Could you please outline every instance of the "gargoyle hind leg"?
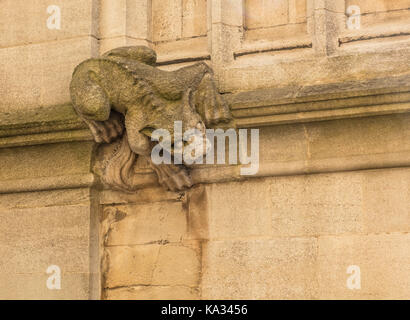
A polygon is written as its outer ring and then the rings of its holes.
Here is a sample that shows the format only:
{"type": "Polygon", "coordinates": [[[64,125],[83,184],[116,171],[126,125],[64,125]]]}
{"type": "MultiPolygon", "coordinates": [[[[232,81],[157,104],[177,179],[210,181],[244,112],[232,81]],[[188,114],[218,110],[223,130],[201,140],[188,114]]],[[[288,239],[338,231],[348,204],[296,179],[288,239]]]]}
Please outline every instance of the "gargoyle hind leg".
{"type": "Polygon", "coordinates": [[[110,102],[105,92],[98,83],[93,80],[93,73],[86,70],[77,71],[70,84],[70,88],[73,105],[78,114],[89,127],[97,143],[109,143],[121,136],[123,132],[123,127],[120,115],[111,110],[110,102]]]}

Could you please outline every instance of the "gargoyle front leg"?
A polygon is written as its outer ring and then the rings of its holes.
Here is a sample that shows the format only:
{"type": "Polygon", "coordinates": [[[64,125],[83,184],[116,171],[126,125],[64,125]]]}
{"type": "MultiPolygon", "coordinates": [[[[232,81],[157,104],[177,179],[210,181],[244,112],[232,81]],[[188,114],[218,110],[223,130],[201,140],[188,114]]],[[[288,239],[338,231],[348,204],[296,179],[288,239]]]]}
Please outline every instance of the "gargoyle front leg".
{"type": "Polygon", "coordinates": [[[193,185],[192,180],[186,168],[182,165],[166,164],[162,164],[156,165],[150,161],[151,166],[156,173],[158,177],[159,183],[166,189],[172,191],[181,191],[187,188],[189,188],[193,185]]]}

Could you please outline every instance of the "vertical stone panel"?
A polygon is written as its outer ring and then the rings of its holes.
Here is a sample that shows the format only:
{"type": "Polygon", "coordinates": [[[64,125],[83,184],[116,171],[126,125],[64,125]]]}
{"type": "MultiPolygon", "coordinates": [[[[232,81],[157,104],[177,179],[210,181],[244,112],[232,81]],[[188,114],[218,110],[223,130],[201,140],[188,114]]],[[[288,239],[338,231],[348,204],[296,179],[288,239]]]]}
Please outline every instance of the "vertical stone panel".
{"type": "MultiPolygon", "coordinates": [[[[93,216],[96,212],[90,201],[89,190],[79,198],[75,198],[79,193],[75,190],[66,190],[63,201],[70,202],[66,205],[55,205],[62,197],[55,197],[59,193],[47,192],[37,193],[34,200],[39,205],[43,205],[49,202],[50,206],[46,207],[37,206],[34,202],[26,208],[13,208],[8,199],[13,200],[13,195],[2,195],[1,202],[9,204],[10,208],[0,207],[0,218],[2,222],[0,228],[0,254],[2,258],[0,262],[0,299],[98,299],[100,295],[99,283],[98,260],[93,242],[98,241],[93,235],[97,230],[98,226],[93,225],[93,216]],[[53,265],[58,266],[61,272],[61,290],[51,290],[47,285],[47,281],[55,272],[47,274],[47,269],[53,265]],[[84,202],[77,204],[80,198],[84,202]]],[[[30,192],[25,196],[30,198],[30,192]]]]}
{"type": "Polygon", "coordinates": [[[152,0],[152,12],[153,34],[153,41],[166,41],[175,40],[182,37],[182,0],[152,0]]]}
{"type": "Polygon", "coordinates": [[[203,36],[207,34],[207,0],[183,0],[183,28],[182,37],[186,38],[198,36],[203,36]]]}
{"type": "Polygon", "coordinates": [[[203,256],[202,299],[306,299],[313,298],[317,293],[316,270],[316,239],[284,238],[283,239],[267,240],[217,241],[211,241],[205,244],[203,256]]]}
{"type": "Polygon", "coordinates": [[[269,27],[287,24],[289,21],[289,0],[246,0],[245,3],[245,19],[246,27],[250,29],[269,27]]]}
{"type": "Polygon", "coordinates": [[[361,236],[327,237],[319,238],[319,253],[318,268],[319,298],[324,299],[407,299],[410,293],[410,236],[406,234],[381,234],[361,236]],[[360,268],[360,288],[354,289],[348,288],[347,281],[351,274],[346,273],[348,266],[356,266],[360,268]]]}

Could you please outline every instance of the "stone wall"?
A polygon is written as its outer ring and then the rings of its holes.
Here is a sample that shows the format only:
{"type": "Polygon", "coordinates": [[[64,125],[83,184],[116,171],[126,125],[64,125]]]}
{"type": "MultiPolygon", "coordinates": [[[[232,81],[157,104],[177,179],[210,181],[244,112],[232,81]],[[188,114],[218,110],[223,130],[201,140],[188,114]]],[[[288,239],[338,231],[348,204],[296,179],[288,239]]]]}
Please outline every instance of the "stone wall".
{"type": "Polygon", "coordinates": [[[262,155],[261,167],[267,170],[269,164],[284,175],[231,182],[219,182],[196,187],[185,195],[166,194],[154,189],[147,189],[131,197],[108,191],[102,193],[107,225],[104,229],[105,253],[103,262],[105,298],[114,299],[188,298],[217,299],[406,299],[409,293],[409,262],[410,184],[408,168],[389,164],[391,157],[398,161],[403,154],[409,160],[410,116],[382,116],[369,118],[351,119],[261,128],[261,150],[272,150],[262,155]],[[361,290],[351,290],[346,284],[348,266],[359,266],[361,274],[361,290]],[[313,174],[287,175],[302,161],[313,174]],[[371,170],[351,170],[350,165],[360,163],[371,170]],[[380,161],[380,165],[372,165],[373,161],[380,161]]]}
{"type": "Polygon", "coordinates": [[[409,227],[410,103],[410,1],[366,0],[160,0],[2,0],[0,8],[0,105],[0,298],[158,299],[355,298],[408,298],[410,285],[409,227]],[[158,52],[158,66],[169,71],[201,60],[213,67],[219,90],[231,106],[238,128],[260,128],[260,169],[255,177],[240,177],[239,166],[197,166],[191,171],[196,187],[183,193],[164,192],[158,185],[152,172],[140,166],[141,189],[133,195],[102,188],[92,169],[100,159],[90,132],[73,111],[68,88],[74,66],[84,60],[123,45],[147,45],[158,52]],[[53,264],[61,268],[61,290],[49,290],[47,268],[53,264]],[[348,289],[348,266],[359,266],[361,273],[361,289],[348,289]],[[61,14],[61,28],[50,28],[50,17],[55,13],[49,6],[57,6],[61,14]],[[360,25],[352,17],[351,5],[360,8],[360,25]]]}

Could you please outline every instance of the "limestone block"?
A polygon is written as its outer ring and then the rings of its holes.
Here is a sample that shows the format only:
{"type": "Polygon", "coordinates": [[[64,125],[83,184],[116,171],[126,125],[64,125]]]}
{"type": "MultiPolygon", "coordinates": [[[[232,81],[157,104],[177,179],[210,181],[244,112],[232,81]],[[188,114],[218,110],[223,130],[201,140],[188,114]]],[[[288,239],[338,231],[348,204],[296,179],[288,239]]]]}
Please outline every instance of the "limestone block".
{"type": "Polygon", "coordinates": [[[197,289],[180,286],[174,286],[170,287],[166,286],[136,286],[134,287],[113,289],[109,289],[105,290],[105,294],[104,298],[110,300],[195,300],[199,298],[199,293],[197,289]]]}
{"type": "Polygon", "coordinates": [[[151,23],[152,15],[151,16],[152,11],[151,0],[135,0],[133,1],[127,1],[127,9],[126,13],[127,17],[127,35],[134,38],[141,39],[146,39],[151,40],[151,32],[152,27],[151,23]]]}
{"type": "Polygon", "coordinates": [[[276,26],[281,25],[287,24],[289,21],[289,9],[289,0],[271,0],[267,1],[261,0],[246,0],[245,3],[245,21],[247,28],[251,29],[276,26]]]}
{"type": "Polygon", "coordinates": [[[50,276],[45,269],[43,273],[36,273],[30,274],[22,273],[18,274],[12,273],[0,273],[0,299],[5,300],[81,300],[85,300],[90,299],[89,279],[89,275],[85,273],[65,273],[62,269],[61,278],[61,290],[50,290],[47,286],[47,280],[50,276]]]}
{"type": "Polygon", "coordinates": [[[410,129],[409,125],[410,117],[407,115],[392,115],[381,118],[374,117],[355,119],[339,120],[317,123],[311,123],[306,125],[306,134],[309,147],[309,155],[311,159],[330,159],[339,158],[341,162],[346,157],[352,157],[365,154],[375,154],[388,153],[394,155],[394,153],[410,149],[410,129]]]}
{"type": "Polygon", "coordinates": [[[214,184],[207,186],[208,200],[208,209],[209,239],[226,239],[252,237],[269,235],[271,231],[271,216],[272,204],[269,198],[269,185],[262,179],[222,184],[214,184]]]}
{"type": "Polygon", "coordinates": [[[93,149],[93,142],[73,142],[71,143],[60,143],[45,145],[22,147],[0,149],[0,161],[2,164],[0,168],[0,180],[4,180],[43,177],[53,177],[67,175],[75,175],[86,174],[90,172],[90,161],[93,149]]]}
{"type": "MultiPolygon", "coordinates": [[[[312,2],[311,0],[311,5],[308,1],[308,4],[313,6],[315,10],[318,10],[325,9],[331,12],[336,13],[344,13],[345,11],[345,0],[313,0],[312,2]]],[[[297,1],[299,0],[294,0],[297,1]]]]}
{"type": "Polygon", "coordinates": [[[0,194],[0,210],[10,208],[23,208],[59,206],[78,204],[88,204],[90,200],[90,189],[86,188],[79,188],[77,189],[73,189],[55,190],[24,193],[4,194],[0,194]]]}
{"type": "Polygon", "coordinates": [[[273,208],[272,213],[272,222],[273,236],[312,236],[326,234],[353,233],[361,231],[361,226],[357,221],[361,215],[362,198],[361,191],[361,177],[356,174],[347,174],[338,174],[303,176],[277,178],[272,180],[272,184],[270,189],[273,208]]]}
{"type": "Polygon", "coordinates": [[[93,245],[90,246],[92,235],[90,217],[90,207],[86,204],[74,205],[39,207],[19,209],[0,209],[0,218],[2,222],[0,228],[0,253],[2,257],[0,264],[0,299],[86,299],[98,296],[98,289],[93,289],[94,268],[90,268],[93,245]],[[61,271],[61,290],[51,290],[47,288],[46,282],[50,275],[45,272],[52,264],[59,267],[61,271]]]}
{"type": "Polygon", "coordinates": [[[396,169],[394,170],[381,170],[325,174],[304,176],[273,178],[270,189],[273,203],[272,218],[273,236],[309,236],[376,233],[387,232],[408,232],[410,224],[410,188],[409,179],[410,171],[406,169],[396,169]]]}
{"type": "Polygon", "coordinates": [[[99,33],[101,38],[113,37],[118,36],[125,36],[127,33],[126,24],[127,26],[127,8],[126,4],[127,0],[102,0],[100,6],[100,20],[99,33]]]}
{"type": "Polygon", "coordinates": [[[314,298],[317,292],[316,267],[317,241],[313,238],[282,238],[284,239],[266,240],[218,241],[210,241],[204,245],[202,288],[202,299],[307,299],[314,298]]]}
{"type": "Polygon", "coordinates": [[[0,209],[1,223],[0,247],[1,257],[8,257],[0,261],[0,272],[30,273],[43,272],[51,265],[58,265],[67,272],[86,273],[89,269],[90,208],[86,205],[73,205],[69,206],[61,206],[19,209],[0,209]]]}
{"type": "Polygon", "coordinates": [[[153,274],[152,285],[158,285],[183,286],[194,287],[198,286],[201,271],[200,266],[199,248],[196,243],[192,243],[189,245],[180,246],[174,245],[169,245],[163,246],[160,250],[153,274]]]}
{"type": "MultiPolygon", "coordinates": [[[[306,160],[308,147],[306,141],[305,131],[302,125],[283,125],[279,126],[263,127],[259,131],[260,137],[259,145],[260,151],[260,160],[262,162],[281,162],[285,163],[291,161],[306,160]]],[[[248,145],[250,145],[250,137],[248,140],[248,145]]]]}
{"type": "Polygon", "coordinates": [[[128,36],[134,39],[149,39],[150,25],[150,13],[151,9],[149,0],[136,0],[132,1],[124,0],[102,0],[100,6],[100,25],[99,30],[100,38],[103,39],[128,36]]]}
{"type": "Polygon", "coordinates": [[[317,58],[312,55],[310,50],[297,50],[293,53],[286,51],[282,56],[277,52],[270,54],[259,54],[252,57],[241,57],[228,68],[224,69],[219,78],[219,92],[241,91],[262,88],[270,88],[290,86],[307,86],[313,83],[318,84],[338,83],[388,78],[393,74],[399,76],[409,74],[408,63],[409,57],[408,48],[397,46],[394,50],[385,46],[383,51],[376,50],[372,47],[363,47],[359,52],[347,53],[331,56],[318,62],[317,58]],[[301,74],[300,70],[306,70],[301,74]]]}
{"type": "Polygon", "coordinates": [[[106,243],[107,246],[130,245],[143,244],[156,242],[160,243],[167,242],[180,242],[186,231],[186,215],[181,202],[156,202],[158,203],[136,205],[118,206],[116,208],[120,213],[125,215],[122,219],[111,224],[106,243]]]}
{"type": "Polygon", "coordinates": [[[410,292],[409,264],[410,260],[410,234],[380,234],[359,236],[355,235],[339,237],[319,237],[319,251],[318,268],[319,298],[324,299],[408,299],[410,292]],[[360,267],[361,288],[353,290],[348,288],[347,279],[352,275],[347,273],[348,266],[356,266],[360,267]]]}
{"type": "Polygon", "coordinates": [[[180,0],[152,0],[152,13],[153,35],[153,41],[166,41],[175,40],[181,37],[182,29],[182,4],[180,0]]]}
{"type": "Polygon", "coordinates": [[[42,106],[63,104],[70,101],[69,89],[69,85],[74,67],[82,61],[94,55],[98,54],[97,41],[95,38],[87,36],[80,38],[53,42],[49,42],[10,48],[4,48],[0,49],[0,89],[0,95],[2,98],[0,102],[0,108],[1,112],[13,112],[20,110],[42,106]]]}
{"type": "MultiPolygon", "coordinates": [[[[155,47],[155,51],[157,52],[158,60],[157,58],[158,63],[175,60],[196,58],[209,59],[208,45],[208,41],[206,37],[195,37],[192,38],[176,41],[158,43],[155,47]]],[[[175,70],[185,66],[185,64],[179,63],[174,65],[166,65],[161,68],[172,68],[175,70]]],[[[190,65],[196,62],[189,62],[190,65]]]]}
{"type": "Polygon", "coordinates": [[[0,41],[0,48],[50,41],[60,40],[93,35],[97,36],[96,4],[96,0],[72,0],[68,1],[60,0],[51,1],[47,0],[33,0],[29,1],[21,0],[5,0],[0,2],[0,30],[4,30],[0,41]],[[50,30],[47,26],[47,21],[51,15],[47,10],[50,5],[54,5],[60,7],[61,17],[61,29],[58,30],[54,29],[50,30]]]}
{"type": "Polygon", "coordinates": [[[362,222],[365,227],[366,232],[373,233],[396,232],[410,232],[410,170],[404,168],[402,169],[396,169],[376,170],[363,173],[362,178],[363,209],[363,218],[362,222]]]}
{"type": "Polygon", "coordinates": [[[211,10],[212,14],[212,30],[214,33],[214,24],[223,24],[231,26],[242,27],[243,25],[243,0],[212,0],[212,6],[211,10]]]}
{"type": "MultiPolygon", "coordinates": [[[[285,41],[293,38],[294,39],[298,37],[303,36],[307,34],[307,28],[306,24],[302,23],[298,23],[296,24],[288,24],[276,26],[273,28],[260,28],[248,30],[246,33],[246,39],[250,41],[259,41],[263,40],[276,41],[285,41]]],[[[287,45],[282,45],[285,47],[287,45]]]]}
{"type": "Polygon", "coordinates": [[[289,0],[289,23],[301,23],[306,22],[307,18],[307,1],[305,0],[289,0]]]}
{"type": "Polygon", "coordinates": [[[152,281],[152,273],[159,253],[160,247],[159,245],[145,245],[143,246],[130,247],[126,246],[111,247],[104,249],[108,255],[106,262],[107,271],[105,274],[105,281],[104,288],[111,288],[120,286],[139,285],[150,285],[152,281]]]}
{"type": "Polygon", "coordinates": [[[109,247],[105,249],[108,256],[106,260],[105,288],[113,288],[121,286],[137,286],[141,285],[170,286],[179,285],[195,287],[199,278],[199,259],[196,247],[169,244],[164,246],[156,245],[122,246],[109,247]]]}
{"type": "Polygon", "coordinates": [[[363,0],[359,1],[351,0],[346,0],[346,8],[352,5],[357,5],[361,8],[361,13],[368,13],[383,12],[404,9],[409,9],[410,5],[409,0],[393,0],[395,1],[387,0],[363,0]]]}
{"type": "Polygon", "coordinates": [[[182,36],[185,38],[207,35],[207,0],[183,0],[183,21],[182,19],[183,27],[182,36]]]}

